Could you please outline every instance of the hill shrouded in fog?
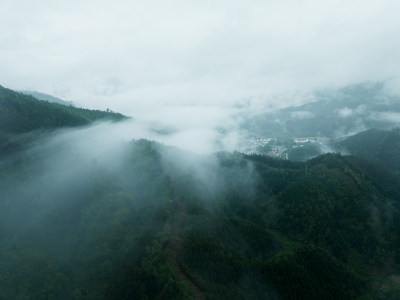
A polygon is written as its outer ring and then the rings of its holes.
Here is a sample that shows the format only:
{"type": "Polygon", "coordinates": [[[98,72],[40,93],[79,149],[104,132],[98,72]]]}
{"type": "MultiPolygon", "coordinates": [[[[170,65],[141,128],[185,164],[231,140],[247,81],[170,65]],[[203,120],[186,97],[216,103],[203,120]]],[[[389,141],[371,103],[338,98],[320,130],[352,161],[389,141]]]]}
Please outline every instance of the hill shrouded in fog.
{"type": "Polygon", "coordinates": [[[48,94],[43,93],[35,91],[19,91],[20,93],[33,96],[34,97],[37,99],[46,101],[60,104],[68,106],[74,106],[73,102],[69,101],[66,101],[48,94]]]}
{"type": "Polygon", "coordinates": [[[400,174],[400,129],[398,128],[389,131],[385,131],[373,129],[359,133],[359,134],[349,137],[340,142],[340,146],[345,148],[349,152],[374,162],[384,167],[398,175],[400,174]]]}
{"type": "Polygon", "coordinates": [[[50,1],[0,0],[0,172],[0,299],[74,299],[79,300],[118,299],[338,299],[400,299],[400,88],[399,0],[336,1],[126,1],[50,1]]]}
{"type": "MultiPolygon", "coordinates": [[[[400,181],[398,176],[378,166],[376,162],[389,163],[379,153],[398,131],[371,133],[371,142],[361,135],[356,143],[348,139],[343,144],[354,154],[365,157],[326,154],[304,162],[281,160],[262,155],[222,152],[201,155],[145,139],[125,140],[118,136],[122,123],[91,123],[100,119],[123,120],[122,115],[60,106],[2,89],[2,114],[7,117],[7,125],[1,128],[7,138],[0,153],[0,298],[9,299],[328,299],[396,299],[400,294],[398,282],[400,259],[400,181]],[[368,151],[370,158],[361,152],[369,145],[378,145],[379,151],[368,151]],[[47,129],[24,139],[30,130],[47,129]],[[9,146],[11,141],[18,141],[18,147],[9,146]],[[376,136],[380,136],[381,142],[376,142],[376,136]]],[[[352,110],[359,106],[362,100],[355,100],[354,108],[348,101],[347,107],[352,110]]]]}
{"type": "Polygon", "coordinates": [[[398,173],[398,162],[397,129],[400,125],[400,99],[390,86],[390,81],[383,82],[370,82],[347,86],[340,88],[320,90],[301,96],[301,105],[289,106],[264,113],[252,110],[250,101],[249,107],[245,107],[241,119],[241,127],[247,138],[243,139],[240,150],[246,153],[253,153],[266,154],[277,158],[304,161],[325,153],[334,152],[359,155],[398,173]]]}
{"type": "Polygon", "coordinates": [[[30,131],[48,129],[54,129],[64,127],[74,127],[87,125],[98,120],[110,120],[117,121],[126,118],[122,114],[84,109],[72,107],[37,99],[29,95],[18,93],[0,86],[0,132],[9,133],[25,133],[30,131]]]}
{"type": "Polygon", "coordinates": [[[390,93],[386,88],[387,82],[382,82],[378,83],[363,83],[352,85],[337,89],[330,89],[315,91],[308,103],[298,106],[292,106],[269,113],[252,115],[249,119],[245,119],[242,126],[251,133],[271,137],[321,137],[336,138],[351,135],[365,130],[374,128],[388,130],[400,125],[400,98],[394,94],[390,93]]]}

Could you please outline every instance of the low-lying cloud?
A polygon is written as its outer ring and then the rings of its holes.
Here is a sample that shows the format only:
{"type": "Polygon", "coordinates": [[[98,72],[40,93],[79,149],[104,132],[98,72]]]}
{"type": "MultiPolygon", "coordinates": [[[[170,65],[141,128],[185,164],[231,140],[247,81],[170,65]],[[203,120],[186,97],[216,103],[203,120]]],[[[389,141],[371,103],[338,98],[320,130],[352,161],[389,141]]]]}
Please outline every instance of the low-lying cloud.
{"type": "Polygon", "coordinates": [[[397,12],[400,8],[399,2],[393,0],[373,1],[324,1],[308,0],[304,2],[290,1],[224,1],[195,3],[176,0],[167,2],[161,1],[135,2],[124,0],[110,1],[69,1],[67,5],[47,0],[36,3],[25,0],[3,0],[0,4],[0,63],[2,67],[0,84],[17,90],[39,90],[91,108],[110,109],[132,115],[145,108],[149,112],[159,105],[227,107],[244,99],[263,99],[264,107],[283,100],[271,96],[292,91],[303,92],[322,87],[339,86],[369,80],[380,80],[400,75],[398,63],[400,59],[398,32],[400,23],[397,12]]]}
{"type": "MultiPolygon", "coordinates": [[[[124,0],[110,1],[70,1],[66,4],[46,0],[36,3],[25,0],[5,0],[0,2],[0,64],[2,68],[0,84],[16,90],[35,90],[51,94],[88,108],[117,111],[135,118],[134,125],[124,126],[120,131],[133,133],[142,132],[144,137],[200,152],[210,152],[223,149],[233,150],[242,134],[238,127],[242,118],[291,105],[300,105],[315,100],[312,91],[321,88],[333,88],[359,82],[400,78],[400,51],[394,51],[399,48],[398,30],[400,23],[397,12],[400,8],[399,2],[394,0],[374,1],[324,1],[308,0],[301,3],[294,1],[267,2],[263,1],[225,1],[194,3],[174,0],[167,3],[163,1],[135,2],[124,0]]],[[[302,119],[312,117],[306,112],[293,112],[293,118],[302,119]]],[[[356,112],[344,108],[336,113],[346,118],[356,112]]],[[[391,85],[392,90],[396,92],[396,84],[391,85]]],[[[396,116],[386,115],[393,121],[396,116]]]]}
{"type": "Polygon", "coordinates": [[[393,123],[397,125],[400,125],[400,113],[398,112],[387,111],[385,112],[373,112],[370,114],[370,118],[377,121],[393,123]]]}
{"type": "Polygon", "coordinates": [[[309,119],[314,117],[315,116],[314,113],[313,113],[309,111],[295,111],[290,114],[290,115],[292,119],[301,119],[299,120],[305,119],[309,119]]]}

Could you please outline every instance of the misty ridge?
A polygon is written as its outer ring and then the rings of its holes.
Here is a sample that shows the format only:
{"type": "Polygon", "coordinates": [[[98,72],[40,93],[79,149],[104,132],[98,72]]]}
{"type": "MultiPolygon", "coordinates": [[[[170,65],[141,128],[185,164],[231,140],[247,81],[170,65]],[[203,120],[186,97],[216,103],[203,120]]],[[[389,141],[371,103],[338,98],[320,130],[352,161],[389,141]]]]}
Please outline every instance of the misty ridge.
{"type": "MultiPolygon", "coordinates": [[[[231,169],[225,168],[222,162],[223,154],[209,156],[191,153],[146,140],[131,138],[143,136],[158,136],[151,130],[147,130],[129,120],[118,123],[100,123],[82,128],[26,133],[20,138],[5,141],[18,144],[16,152],[10,152],[10,147],[3,147],[5,154],[1,161],[1,237],[2,264],[7,275],[1,283],[2,297],[14,296],[29,297],[33,294],[37,297],[88,298],[104,297],[106,293],[117,293],[119,281],[125,281],[126,274],[122,270],[122,277],[116,277],[112,273],[125,268],[119,261],[128,255],[137,265],[148,250],[143,248],[161,232],[168,237],[168,224],[164,223],[171,218],[171,210],[186,192],[197,196],[194,201],[199,201],[211,208],[229,190],[241,189],[247,193],[251,191],[254,179],[250,163],[243,160],[231,169]],[[34,276],[39,276],[40,284],[32,280],[22,280],[19,276],[34,276]],[[103,261],[99,277],[89,274],[97,270],[98,260],[103,261]],[[112,281],[110,275],[115,277],[114,286],[106,287],[107,283],[112,281]],[[44,266],[40,270],[30,263],[44,266]],[[21,264],[28,266],[26,270],[20,269],[21,264]],[[90,286],[95,282],[102,287],[90,286]]],[[[127,289],[122,289],[120,293],[126,293],[127,289]]],[[[161,275],[162,271],[157,271],[157,276],[161,275]]]]}
{"type": "MultiPolygon", "coordinates": [[[[197,153],[209,154],[224,151],[237,151],[247,153],[269,154],[273,145],[284,145],[285,151],[278,157],[299,160],[305,160],[327,152],[339,152],[346,155],[352,153],[339,142],[351,135],[373,128],[384,130],[395,128],[400,123],[400,99],[388,89],[389,82],[378,83],[366,83],[350,86],[336,90],[323,90],[314,92],[312,97],[308,96],[303,100],[308,103],[265,112],[255,109],[251,100],[246,100],[244,105],[236,105],[223,114],[219,107],[188,107],[178,108],[176,114],[172,109],[162,113],[154,112],[154,119],[150,119],[148,115],[130,118],[121,122],[98,122],[85,128],[69,129],[59,129],[49,133],[36,131],[14,136],[2,133],[4,148],[19,144],[18,140],[22,140],[21,144],[26,145],[32,138],[34,147],[23,150],[34,153],[50,153],[48,166],[60,164],[72,166],[81,166],[93,161],[113,169],[120,163],[122,150],[129,141],[143,138],[197,153]],[[305,149],[297,149],[296,138],[317,137],[299,146],[305,149]],[[258,140],[268,139],[273,141],[262,144],[249,145],[249,141],[258,140]],[[58,154],[51,162],[50,156],[58,154]],[[41,139],[34,142],[37,134],[41,139]],[[199,111],[198,116],[192,118],[195,113],[199,111]],[[299,150],[306,152],[298,155],[299,150]]],[[[184,158],[186,154],[176,162],[192,161],[184,158]]],[[[9,115],[2,119],[7,122],[9,115]]],[[[69,172],[78,174],[79,170],[69,172]]]]}
{"type": "Polygon", "coordinates": [[[97,299],[227,299],[264,299],[323,298],[352,299],[364,296],[374,299],[397,297],[400,289],[397,284],[400,241],[399,173],[400,133],[398,129],[399,98],[388,86],[388,82],[362,84],[310,93],[294,106],[263,110],[257,108],[259,103],[247,99],[226,109],[209,106],[162,107],[151,114],[127,116],[110,111],[95,111],[39,100],[1,87],[0,178],[0,243],[2,274],[0,285],[0,298],[97,299]]]}
{"type": "Polygon", "coordinates": [[[0,0],[0,299],[96,300],[101,299],[185,300],[194,299],[326,299],[351,300],[400,299],[400,101],[399,0],[334,1],[157,1],[55,1],[0,0]]]}

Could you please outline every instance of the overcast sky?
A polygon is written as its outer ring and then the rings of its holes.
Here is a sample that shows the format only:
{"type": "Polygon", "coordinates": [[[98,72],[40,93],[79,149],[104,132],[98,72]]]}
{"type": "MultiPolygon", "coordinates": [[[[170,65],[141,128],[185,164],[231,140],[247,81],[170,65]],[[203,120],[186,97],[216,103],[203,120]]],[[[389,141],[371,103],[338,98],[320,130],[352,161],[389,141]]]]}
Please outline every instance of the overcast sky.
{"type": "MultiPolygon", "coordinates": [[[[49,93],[91,108],[109,108],[132,115],[157,106],[168,110],[174,107],[184,108],[182,114],[187,114],[187,107],[197,106],[223,108],[244,99],[265,99],[267,105],[273,95],[328,86],[334,86],[369,80],[381,80],[400,75],[400,0],[331,1],[327,0],[280,1],[264,0],[231,1],[149,0],[145,1],[123,0],[104,1],[62,0],[0,0],[0,85],[14,89],[28,89],[49,93]]],[[[212,111],[219,118],[218,111],[212,111]]]]}

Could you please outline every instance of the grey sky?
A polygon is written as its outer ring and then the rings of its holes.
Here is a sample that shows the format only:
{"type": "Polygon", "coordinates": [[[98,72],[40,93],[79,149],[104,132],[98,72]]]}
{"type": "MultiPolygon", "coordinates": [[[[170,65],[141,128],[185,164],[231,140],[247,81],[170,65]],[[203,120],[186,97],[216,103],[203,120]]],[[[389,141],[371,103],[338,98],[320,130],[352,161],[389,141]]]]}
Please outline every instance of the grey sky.
{"type": "Polygon", "coordinates": [[[109,108],[129,114],[148,113],[156,106],[165,112],[173,107],[188,107],[195,106],[224,108],[244,98],[269,99],[271,95],[326,86],[339,85],[368,80],[379,80],[400,75],[400,0],[331,1],[310,0],[298,1],[190,1],[186,0],[146,1],[16,0],[0,0],[0,84],[8,88],[38,90],[93,108],[109,108]]]}

